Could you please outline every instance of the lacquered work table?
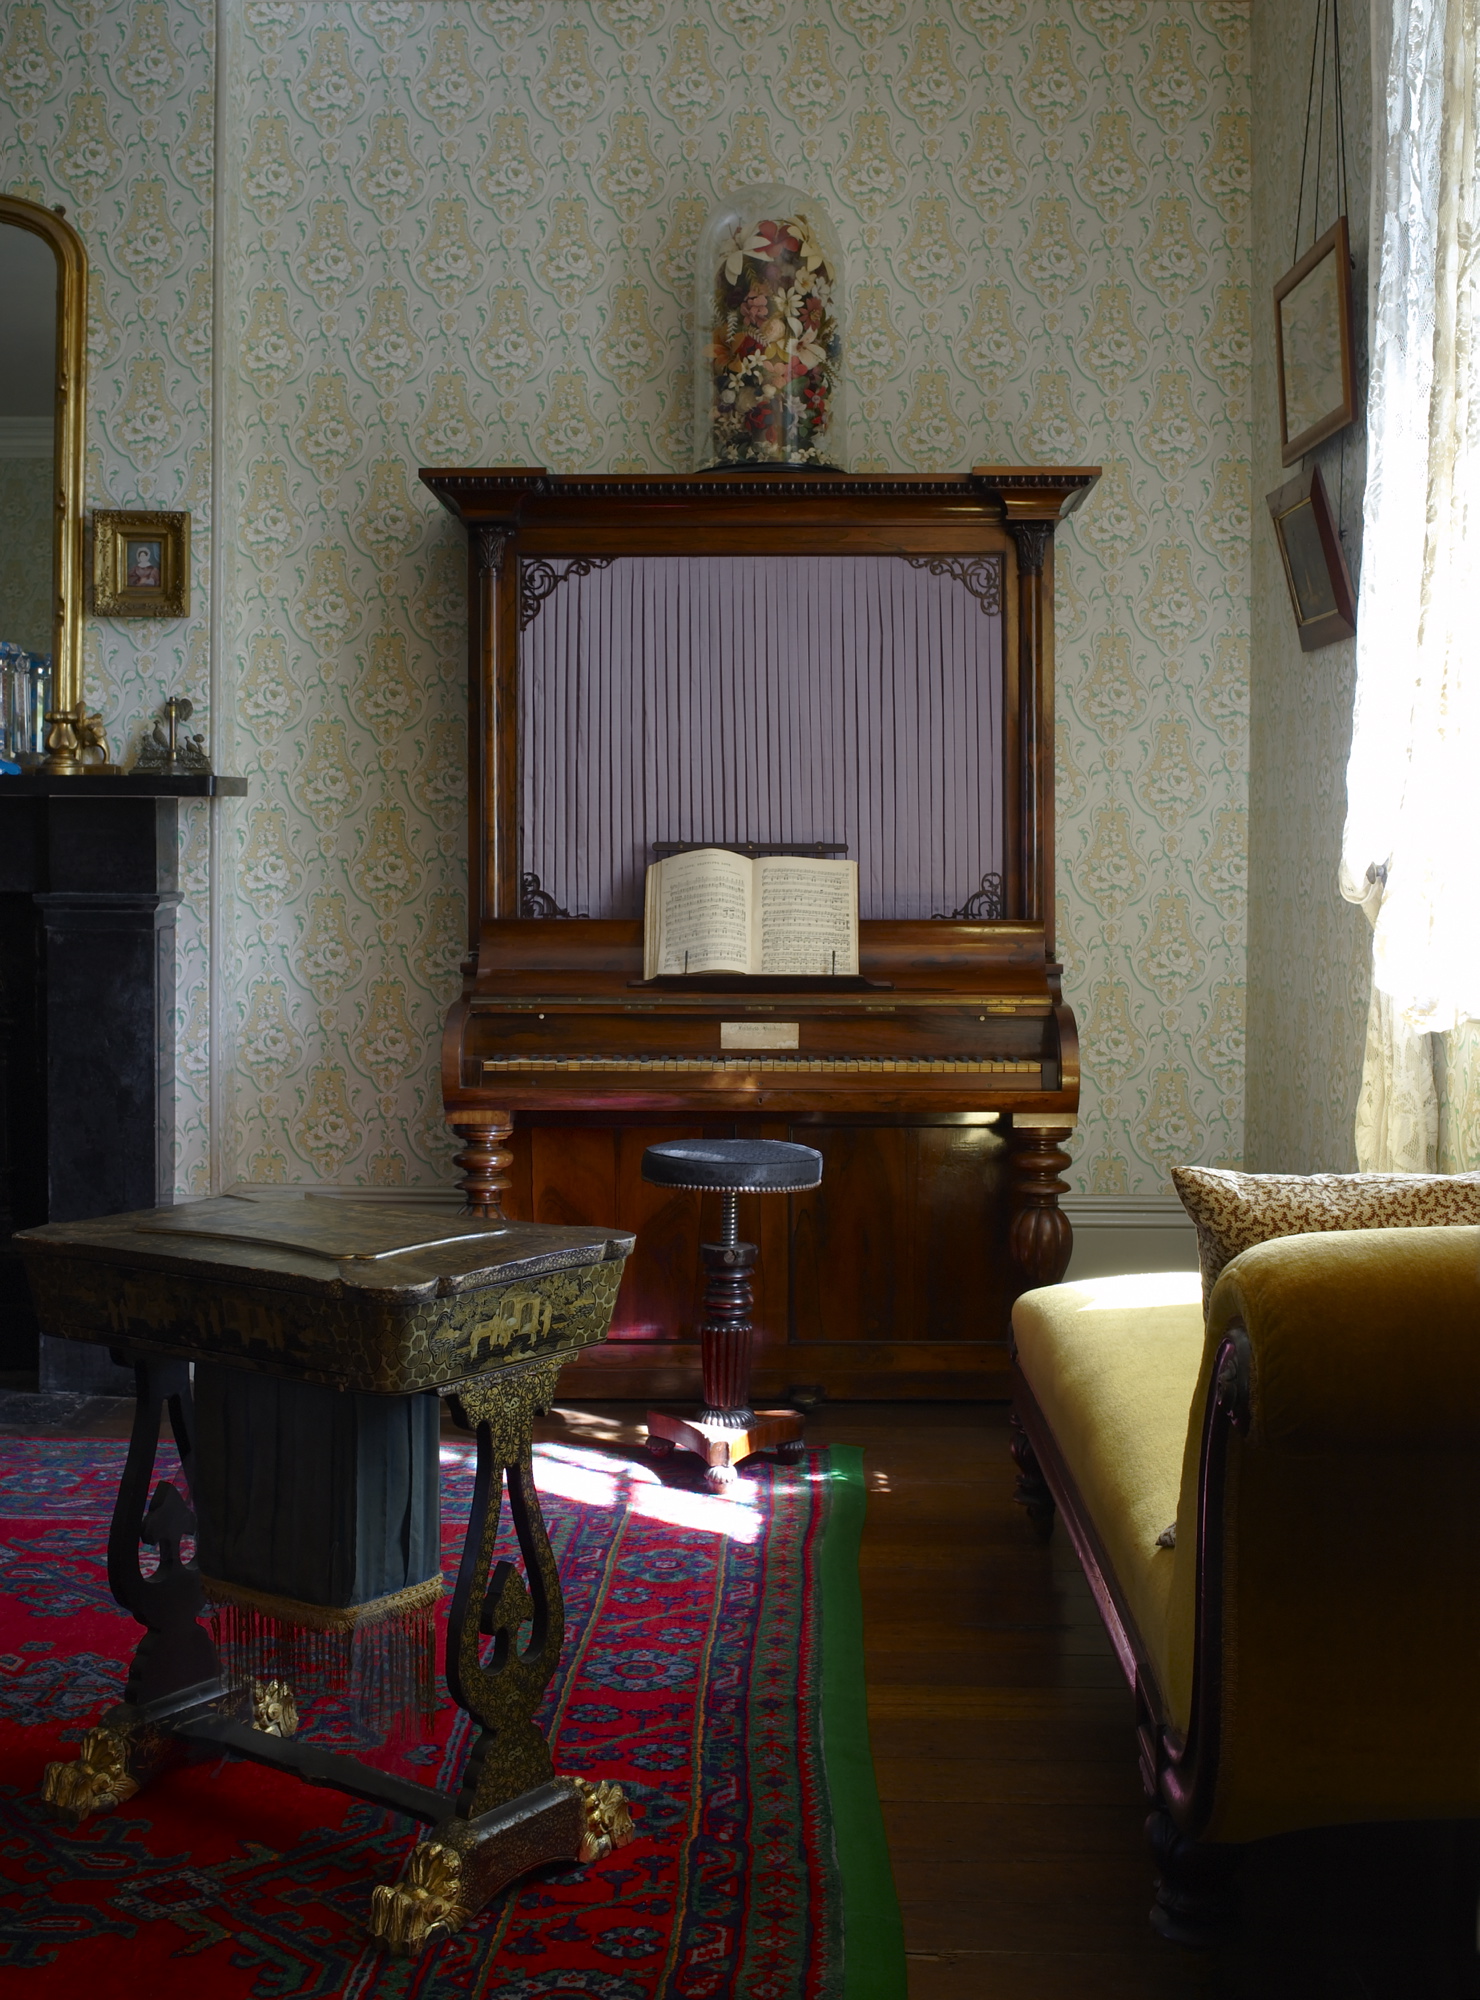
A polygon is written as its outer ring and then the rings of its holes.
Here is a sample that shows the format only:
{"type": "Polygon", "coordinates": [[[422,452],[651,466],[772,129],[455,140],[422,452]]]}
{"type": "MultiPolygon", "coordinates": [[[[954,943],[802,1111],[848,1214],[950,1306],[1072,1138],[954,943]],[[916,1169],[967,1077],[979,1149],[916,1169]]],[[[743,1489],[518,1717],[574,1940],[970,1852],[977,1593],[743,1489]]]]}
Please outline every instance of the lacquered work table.
{"type": "MultiPolygon", "coordinates": [[[[456,1929],[502,1885],[536,1864],[597,1859],[632,1834],[620,1789],[558,1774],[534,1716],[561,1654],[564,1606],[530,1465],[533,1418],[550,1407],[562,1364],[606,1335],[631,1236],[602,1230],[494,1223],[453,1211],[287,1196],[259,1201],[228,1198],[33,1230],[20,1239],[43,1328],[53,1336],[101,1343],[135,1370],[134,1428],[108,1539],[109,1586],[145,1630],[131,1661],[124,1697],[85,1735],[77,1761],[48,1766],[42,1796],[73,1822],[122,1803],[182,1755],[247,1757],[410,1816],[430,1828],[399,1883],[376,1888],[371,1933],[403,1952],[456,1929]],[[336,1428],[317,1457],[339,1463],[403,1402],[416,1406],[412,1436],[432,1441],[411,1451],[404,1502],[413,1513],[429,1491],[434,1551],[437,1393],[478,1440],[475,1492],[447,1624],[444,1677],[450,1698],[479,1725],[457,1792],[444,1794],[347,1756],[297,1742],[294,1689],[229,1675],[202,1615],[207,1598],[198,1560],[181,1554],[186,1537],[219,1548],[249,1544],[257,1525],[211,1458],[264,1381],[278,1385],[282,1408],[336,1428]],[[168,1409],[186,1491],[166,1480],[151,1488],[163,1413],[168,1409]],[[505,1482],[523,1566],[491,1565],[505,1482]],[[141,1545],[158,1551],[152,1574],[140,1567],[141,1545]]],[[[322,1520],[354,1519],[354,1499],[323,1488],[322,1520]]],[[[294,1541],[330,1532],[308,1517],[294,1541]]]]}

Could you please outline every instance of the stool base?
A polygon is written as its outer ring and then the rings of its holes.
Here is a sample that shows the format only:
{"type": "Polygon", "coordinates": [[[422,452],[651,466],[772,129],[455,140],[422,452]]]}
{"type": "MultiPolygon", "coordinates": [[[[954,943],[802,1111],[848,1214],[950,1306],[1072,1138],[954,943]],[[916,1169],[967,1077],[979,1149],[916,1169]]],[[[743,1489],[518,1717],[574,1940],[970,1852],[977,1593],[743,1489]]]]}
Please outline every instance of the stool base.
{"type": "Polygon", "coordinates": [[[804,1416],[793,1410],[757,1410],[742,1428],[697,1417],[685,1418],[661,1412],[649,1412],[647,1419],[647,1448],[658,1457],[677,1449],[693,1453],[705,1462],[705,1481],[713,1490],[723,1490],[735,1482],[737,1465],[749,1456],[775,1448],[784,1457],[799,1457],[804,1447],[804,1416]]]}

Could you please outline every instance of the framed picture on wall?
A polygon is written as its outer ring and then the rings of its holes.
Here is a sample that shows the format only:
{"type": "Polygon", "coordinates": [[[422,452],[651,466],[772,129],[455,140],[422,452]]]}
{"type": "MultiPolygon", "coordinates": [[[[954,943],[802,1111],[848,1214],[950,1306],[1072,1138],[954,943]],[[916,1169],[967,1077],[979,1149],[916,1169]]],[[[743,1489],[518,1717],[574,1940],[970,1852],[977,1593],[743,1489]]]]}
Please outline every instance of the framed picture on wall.
{"type": "Polygon", "coordinates": [[[1280,548],[1302,651],[1312,651],[1354,635],[1356,626],[1354,593],[1336,525],[1318,466],[1312,466],[1266,498],[1280,548]]]}
{"type": "Polygon", "coordinates": [[[1283,465],[1292,465],[1316,445],[1352,422],[1356,414],[1355,359],[1350,303],[1350,252],[1346,217],[1342,216],[1274,287],[1275,338],[1283,465]]]}
{"type": "Polygon", "coordinates": [[[181,512],[95,510],[93,517],[93,599],[95,615],[114,617],[171,618],[189,614],[189,514],[181,512]]]}

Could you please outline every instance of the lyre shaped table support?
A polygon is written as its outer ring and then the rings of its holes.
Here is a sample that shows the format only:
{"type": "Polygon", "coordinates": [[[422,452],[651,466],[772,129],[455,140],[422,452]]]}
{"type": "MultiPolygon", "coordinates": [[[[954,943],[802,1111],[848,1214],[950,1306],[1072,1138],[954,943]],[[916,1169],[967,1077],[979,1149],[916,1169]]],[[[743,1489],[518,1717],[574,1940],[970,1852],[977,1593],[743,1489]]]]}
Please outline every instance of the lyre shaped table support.
{"type": "Polygon", "coordinates": [[[632,1837],[632,1820],[619,1787],[556,1774],[550,1749],[533,1718],[558,1664],[565,1626],[559,1574],[543,1523],[532,1468],[533,1424],[552,1402],[560,1360],[517,1363],[460,1390],[453,1409],[478,1440],[474,1496],[448,1622],[445,1678],[451,1697],[479,1726],[458,1791],[445,1795],[343,1755],[296,1742],[297,1710],[292,1688],[280,1681],[228,1686],[212,1635],[201,1619],[206,1599],[196,1562],[180,1550],[197,1526],[189,1497],[167,1479],[150,1492],[164,1411],[168,1409],[188,1491],[194,1476],[194,1424],[188,1363],[176,1359],[138,1359],[134,1426],[108,1538],[108,1573],[113,1596],[146,1628],[131,1662],[125,1695],[84,1737],[77,1760],[47,1765],[42,1799],[73,1824],[125,1802],[180,1757],[235,1754],[417,1819],[431,1830],[412,1852],[401,1880],[374,1890],[370,1931],[393,1951],[409,1954],[459,1929],[506,1883],[539,1864],[597,1860],[632,1837]],[[506,1481],[525,1574],[493,1556],[506,1481]],[[140,1568],[140,1543],[160,1550],[152,1576],[140,1568]],[[527,1619],[533,1629],[522,1649],[517,1635],[527,1619]],[[495,1640],[486,1661],[481,1641],[495,1640]]]}

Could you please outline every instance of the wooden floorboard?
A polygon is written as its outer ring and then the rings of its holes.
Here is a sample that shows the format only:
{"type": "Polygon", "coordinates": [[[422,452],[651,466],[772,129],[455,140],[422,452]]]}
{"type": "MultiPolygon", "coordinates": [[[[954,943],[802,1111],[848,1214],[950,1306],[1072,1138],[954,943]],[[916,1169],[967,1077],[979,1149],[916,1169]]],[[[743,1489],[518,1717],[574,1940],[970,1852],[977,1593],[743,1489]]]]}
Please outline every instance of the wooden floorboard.
{"type": "Polygon", "coordinates": [[[1146,1809],[1137,1775],[1133,1704],[1066,1536],[1040,1543],[1013,1504],[1005,1406],[915,1405],[827,1407],[811,1423],[813,1439],[862,1446],[870,1497],[861,1558],[870,1718],[875,1765],[905,1930],[911,2000],[1306,2000],[1466,2000],[1478,1994],[1473,1854],[1455,1871],[1465,1836],[1449,1828],[1363,1829],[1268,1844],[1251,1851],[1241,1888],[1243,1940],[1215,1958],[1181,1952],[1150,1931],[1153,1867],[1143,1838],[1146,1809]]]}
{"type": "Polygon", "coordinates": [[[1148,1929],[1152,1876],[1142,1832],[1145,1810],[1136,1773],[1133,1702],[1072,1556],[1038,1542],[1010,1504],[1014,1478],[1001,1405],[827,1407],[811,1425],[816,1441],[861,1445],[870,1497],[861,1559],[870,1722],[877,1776],[906,1936],[910,2000],[1091,2000],[1123,1995],[1178,2000],[1205,1991],[1203,1969],[1162,1944],[1148,1929]]]}
{"type": "Polygon", "coordinates": [[[1055,1951],[1049,1953],[1006,1951],[944,1953],[912,1952],[909,1963],[909,2000],[1085,2000],[1177,2000],[1196,1987],[1189,1987],[1179,1966],[1166,1958],[1149,1965],[1143,1952],[1055,1951]]]}
{"type": "MultiPolygon", "coordinates": [[[[1243,1938],[1215,1960],[1181,1952],[1153,1935],[1147,1918],[1154,1884],[1136,1765],[1132,1704],[1065,1536],[1041,1544],[1015,1509],[1004,1406],[895,1404],[829,1406],[810,1420],[813,1441],[862,1447],[869,1501],[860,1560],[872,1746],[908,1952],[908,2000],[1478,2000],[1474,1837],[1462,1828],[1360,1829],[1270,1843],[1251,1851],[1241,1883],[1243,1938]]],[[[639,1444],[644,1411],[636,1404],[567,1404],[545,1423],[545,1436],[607,1448],[639,1444]]],[[[96,1415],[86,1434],[123,1434],[123,1411],[96,1415]]]]}

